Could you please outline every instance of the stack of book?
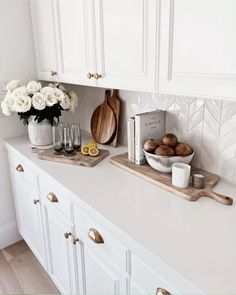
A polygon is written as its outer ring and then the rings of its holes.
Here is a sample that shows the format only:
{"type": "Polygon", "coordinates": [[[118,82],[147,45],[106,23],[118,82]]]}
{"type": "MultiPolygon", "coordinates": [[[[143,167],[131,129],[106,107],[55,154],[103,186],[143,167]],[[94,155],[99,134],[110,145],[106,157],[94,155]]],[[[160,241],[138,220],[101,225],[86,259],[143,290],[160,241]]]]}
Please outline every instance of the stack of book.
{"type": "Polygon", "coordinates": [[[150,112],[141,113],[129,118],[127,123],[128,131],[127,133],[128,137],[128,156],[129,160],[139,165],[143,165],[146,161],[145,156],[143,150],[144,142],[150,139],[160,140],[165,134],[166,112],[158,110],[150,112]]]}

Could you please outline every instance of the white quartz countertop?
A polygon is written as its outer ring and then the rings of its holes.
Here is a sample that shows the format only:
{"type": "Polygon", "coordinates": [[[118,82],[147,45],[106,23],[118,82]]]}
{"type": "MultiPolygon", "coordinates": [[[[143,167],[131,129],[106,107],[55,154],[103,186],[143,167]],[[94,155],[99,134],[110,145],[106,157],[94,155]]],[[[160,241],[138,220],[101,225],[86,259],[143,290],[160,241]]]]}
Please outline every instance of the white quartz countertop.
{"type": "Polygon", "coordinates": [[[125,147],[113,148],[108,146],[104,147],[110,150],[110,156],[94,167],[90,168],[50,162],[38,159],[36,154],[31,152],[30,145],[27,137],[18,137],[5,140],[7,147],[17,151],[41,169],[52,176],[58,181],[118,226],[182,275],[207,294],[236,294],[236,188],[223,181],[219,183],[215,190],[216,192],[226,194],[234,198],[235,202],[232,206],[226,206],[207,198],[202,198],[195,202],[190,202],[145,181],[109,163],[110,157],[127,151],[125,147]]]}

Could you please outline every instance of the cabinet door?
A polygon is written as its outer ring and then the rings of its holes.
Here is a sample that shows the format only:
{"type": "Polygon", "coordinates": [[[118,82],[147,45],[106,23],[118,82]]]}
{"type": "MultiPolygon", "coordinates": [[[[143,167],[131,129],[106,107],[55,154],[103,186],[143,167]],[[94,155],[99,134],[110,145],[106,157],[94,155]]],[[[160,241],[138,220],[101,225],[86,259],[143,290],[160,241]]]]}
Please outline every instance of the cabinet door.
{"type": "Polygon", "coordinates": [[[55,1],[51,0],[43,1],[37,0],[35,1],[31,1],[31,12],[33,28],[35,49],[37,68],[37,73],[38,79],[53,81],[56,81],[58,78],[58,68],[57,57],[56,42],[55,19],[54,20],[55,1]]]}
{"type": "Polygon", "coordinates": [[[157,37],[158,33],[157,26],[158,7],[159,1],[153,0],[101,0],[95,2],[95,17],[96,39],[97,67],[97,71],[102,77],[98,79],[98,86],[114,88],[147,91],[156,91],[156,82],[157,58],[158,54],[157,37]]]}
{"type": "Polygon", "coordinates": [[[80,293],[91,295],[90,294],[96,295],[107,294],[112,294],[116,295],[121,294],[128,294],[128,278],[124,275],[119,272],[114,266],[105,259],[98,254],[95,250],[88,246],[84,243],[80,241],[79,245],[77,245],[77,253],[78,269],[81,269],[81,275],[78,281],[83,282],[80,286],[80,293]]]}
{"type": "Polygon", "coordinates": [[[15,205],[18,225],[18,229],[20,233],[43,266],[45,266],[45,261],[44,240],[42,222],[41,208],[41,204],[39,200],[39,192],[35,189],[32,186],[17,175],[17,173],[11,167],[12,184],[14,193],[15,201],[15,205]]]}
{"type": "Polygon", "coordinates": [[[236,36],[235,32],[236,24],[236,0],[224,0],[226,1],[214,0],[161,0],[161,29],[160,52],[160,80],[159,91],[162,93],[201,96],[205,97],[236,98],[236,60],[235,56],[236,48],[236,36]]]}
{"type": "Polygon", "coordinates": [[[50,204],[45,201],[43,205],[45,227],[47,252],[48,270],[51,277],[56,285],[59,289],[61,293],[70,294],[74,294],[74,282],[73,277],[74,273],[72,259],[72,245],[70,235],[67,239],[65,236],[65,233],[72,233],[73,229],[73,226],[60,212],[53,208],[53,204],[54,203],[50,204]]]}
{"type": "Polygon", "coordinates": [[[95,69],[93,52],[94,48],[94,40],[91,36],[91,17],[89,17],[88,12],[91,3],[87,0],[58,0],[56,7],[58,45],[59,53],[58,51],[59,61],[59,78],[62,82],[87,85],[95,85],[96,83],[95,79],[88,79],[88,73],[94,73],[95,69]]]}

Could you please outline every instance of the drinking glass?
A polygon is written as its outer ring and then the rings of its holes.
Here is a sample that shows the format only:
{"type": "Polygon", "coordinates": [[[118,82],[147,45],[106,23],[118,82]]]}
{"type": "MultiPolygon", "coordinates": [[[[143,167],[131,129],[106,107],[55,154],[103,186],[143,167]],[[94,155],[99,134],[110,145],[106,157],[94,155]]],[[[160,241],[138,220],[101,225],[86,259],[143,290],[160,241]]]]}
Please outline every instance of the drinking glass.
{"type": "Polygon", "coordinates": [[[63,148],[63,146],[61,134],[59,125],[54,125],[53,128],[53,147],[55,151],[55,154],[62,154],[63,148]]]}
{"type": "Polygon", "coordinates": [[[69,124],[66,122],[60,122],[59,125],[61,139],[61,141],[64,148],[64,128],[70,129],[69,128],[69,124]]]}
{"type": "Polygon", "coordinates": [[[81,135],[80,124],[73,123],[72,125],[71,123],[71,132],[72,142],[74,149],[75,149],[79,150],[81,146],[81,135]]]}
{"type": "Polygon", "coordinates": [[[70,129],[66,127],[65,126],[63,130],[64,140],[64,146],[65,156],[73,156],[75,155],[73,145],[71,136],[70,131],[70,129]]]}

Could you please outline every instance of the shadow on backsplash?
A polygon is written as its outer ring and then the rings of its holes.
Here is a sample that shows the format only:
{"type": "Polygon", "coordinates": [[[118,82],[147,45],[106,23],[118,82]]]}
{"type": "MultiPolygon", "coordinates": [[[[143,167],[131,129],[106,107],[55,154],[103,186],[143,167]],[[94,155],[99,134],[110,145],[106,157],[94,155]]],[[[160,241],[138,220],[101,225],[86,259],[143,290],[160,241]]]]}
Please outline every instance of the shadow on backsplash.
{"type": "MultiPolygon", "coordinates": [[[[175,133],[180,140],[190,144],[193,148],[195,152],[194,165],[217,174],[231,182],[235,182],[236,174],[236,103],[228,101],[198,98],[183,97],[168,95],[159,95],[148,93],[125,91],[122,90],[118,92],[123,104],[123,109],[121,122],[120,143],[127,145],[127,130],[126,126],[127,118],[141,112],[151,111],[156,109],[167,110],[166,123],[166,131],[175,133]]],[[[77,91],[80,99],[79,106],[79,110],[73,115],[66,114],[66,118],[73,121],[79,120],[83,129],[90,131],[90,120],[92,113],[96,107],[103,102],[105,89],[81,86],[72,86],[73,90],[77,91]]]]}

